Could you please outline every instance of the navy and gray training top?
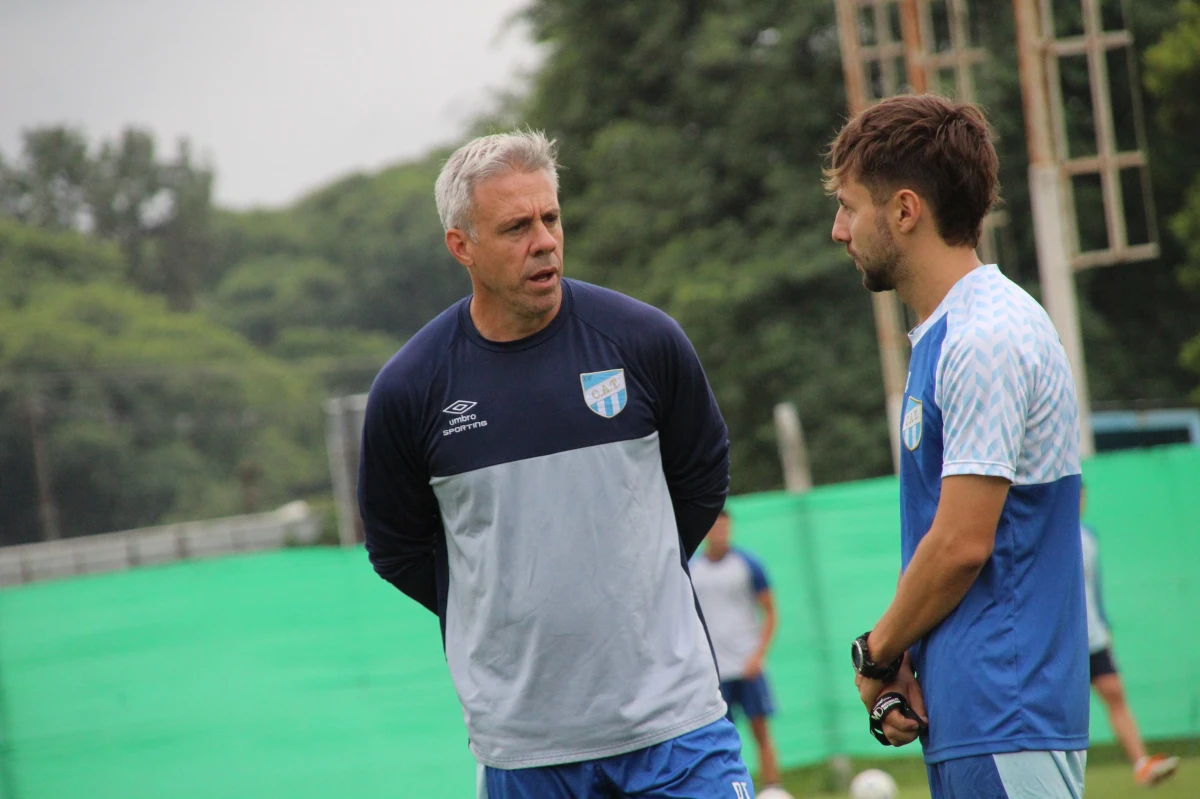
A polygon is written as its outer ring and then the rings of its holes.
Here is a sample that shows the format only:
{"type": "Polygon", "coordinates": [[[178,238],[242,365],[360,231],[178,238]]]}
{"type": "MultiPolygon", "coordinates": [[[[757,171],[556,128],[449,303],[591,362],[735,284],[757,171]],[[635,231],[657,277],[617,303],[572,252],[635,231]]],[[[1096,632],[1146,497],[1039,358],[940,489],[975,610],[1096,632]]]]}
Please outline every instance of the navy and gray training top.
{"type": "Polygon", "coordinates": [[[486,340],[475,329],[465,297],[422,329],[386,364],[373,385],[366,409],[359,479],[359,500],[370,560],[378,573],[441,618],[447,659],[477,760],[495,768],[520,768],[594,759],[647,747],[709,724],[725,714],[713,657],[685,565],[711,526],[728,493],[728,434],[696,354],[680,327],[663,312],[623,295],[578,281],[564,280],[562,306],[551,324],[531,337],[503,344],[486,340]]]}

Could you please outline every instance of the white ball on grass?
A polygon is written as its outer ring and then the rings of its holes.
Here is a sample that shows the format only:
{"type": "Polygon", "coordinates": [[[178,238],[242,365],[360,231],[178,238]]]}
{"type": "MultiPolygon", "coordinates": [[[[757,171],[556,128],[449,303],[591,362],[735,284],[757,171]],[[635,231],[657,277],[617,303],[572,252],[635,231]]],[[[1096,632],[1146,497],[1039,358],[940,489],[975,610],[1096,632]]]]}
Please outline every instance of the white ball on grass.
{"type": "Polygon", "coordinates": [[[849,787],[849,795],[851,799],[897,799],[899,792],[897,784],[888,773],[879,769],[869,769],[859,773],[853,778],[849,787]]]}

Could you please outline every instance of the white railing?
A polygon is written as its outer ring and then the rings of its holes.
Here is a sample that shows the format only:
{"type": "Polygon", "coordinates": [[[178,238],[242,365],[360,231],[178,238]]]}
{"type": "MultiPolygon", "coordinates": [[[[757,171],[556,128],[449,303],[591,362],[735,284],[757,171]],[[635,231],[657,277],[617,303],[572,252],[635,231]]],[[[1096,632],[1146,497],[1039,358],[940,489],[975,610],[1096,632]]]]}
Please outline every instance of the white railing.
{"type": "Polygon", "coordinates": [[[281,548],[290,545],[314,544],[321,534],[321,522],[305,502],[297,501],[271,512],[62,539],[53,541],[0,547],[0,586],[127,569],[145,565],[281,548]]]}

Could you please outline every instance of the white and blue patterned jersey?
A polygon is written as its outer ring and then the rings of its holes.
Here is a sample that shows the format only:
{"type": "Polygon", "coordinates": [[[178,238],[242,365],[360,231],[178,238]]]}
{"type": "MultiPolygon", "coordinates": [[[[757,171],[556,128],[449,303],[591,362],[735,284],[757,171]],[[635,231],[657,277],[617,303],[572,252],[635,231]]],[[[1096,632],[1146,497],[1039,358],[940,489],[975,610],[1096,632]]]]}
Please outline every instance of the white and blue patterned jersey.
{"type": "Polygon", "coordinates": [[[1088,747],[1088,652],[1079,515],[1080,480],[1078,410],[1074,384],[1064,349],[1046,312],[1023,290],[991,265],[977,268],[956,283],[933,314],[910,334],[913,348],[904,400],[901,461],[902,565],[905,569],[934,520],[943,477],[958,475],[998,476],[1012,482],[995,534],[995,550],[960,604],[911,650],[929,714],[929,733],[923,740],[927,763],[968,756],[1027,750],[1076,750],[1088,747]]]}
{"type": "Polygon", "coordinates": [[[714,561],[705,554],[697,554],[691,561],[691,575],[696,595],[701,607],[715,654],[722,681],[743,679],[745,664],[757,650],[761,639],[762,623],[759,612],[759,594],[769,589],[767,575],[760,561],[745,550],[733,547],[720,560],[714,561]]]}
{"type": "Polygon", "coordinates": [[[1086,525],[1081,525],[1081,536],[1083,556],[1087,613],[1088,647],[1090,653],[1097,653],[1109,647],[1111,642],[1109,626],[1103,603],[1101,588],[1098,543],[1094,530],[1086,525]]]}

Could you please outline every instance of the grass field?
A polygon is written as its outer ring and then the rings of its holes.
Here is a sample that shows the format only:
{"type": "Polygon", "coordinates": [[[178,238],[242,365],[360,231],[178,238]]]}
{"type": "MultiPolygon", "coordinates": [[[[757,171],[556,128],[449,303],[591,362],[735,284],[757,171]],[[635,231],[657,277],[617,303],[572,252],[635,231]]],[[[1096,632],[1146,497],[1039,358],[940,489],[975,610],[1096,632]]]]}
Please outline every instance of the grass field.
{"type": "MultiPolygon", "coordinates": [[[[1133,782],[1130,766],[1119,760],[1115,752],[1102,748],[1089,757],[1085,789],[1086,799],[1132,799],[1139,796],[1156,799],[1197,799],[1200,795],[1200,755],[1196,751],[1196,742],[1190,742],[1184,747],[1166,747],[1161,749],[1184,756],[1179,772],[1172,778],[1152,790],[1139,787],[1133,782]]],[[[856,771],[869,767],[883,768],[895,777],[901,788],[899,799],[930,799],[924,768],[920,761],[905,759],[891,761],[853,764],[856,771]]],[[[827,792],[828,773],[822,768],[793,770],[785,773],[784,787],[798,799],[845,799],[845,792],[827,792]]]]}

